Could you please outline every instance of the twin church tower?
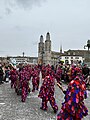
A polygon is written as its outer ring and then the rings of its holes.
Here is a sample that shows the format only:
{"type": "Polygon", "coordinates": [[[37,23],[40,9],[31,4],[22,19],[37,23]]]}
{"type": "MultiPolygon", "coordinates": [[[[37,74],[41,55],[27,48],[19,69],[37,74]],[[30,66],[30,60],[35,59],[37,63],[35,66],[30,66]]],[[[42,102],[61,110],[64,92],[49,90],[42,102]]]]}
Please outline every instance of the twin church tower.
{"type": "Polygon", "coordinates": [[[42,63],[49,64],[51,63],[51,43],[49,31],[46,35],[46,39],[44,44],[44,39],[42,35],[40,37],[40,41],[38,45],[38,60],[39,64],[44,64],[42,63]]]}
{"type": "MultiPolygon", "coordinates": [[[[45,43],[44,40],[43,35],[40,36],[40,42],[38,44],[38,63],[41,64],[45,63],[47,65],[48,64],[54,64],[55,63],[55,58],[54,57],[56,52],[51,51],[51,45],[50,34],[51,33],[47,32],[46,37],[45,43]],[[54,62],[54,63],[53,63],[53,62],[54,62]]],[[[60,54],[60,52],[57,52],[57,58],[60,54]]],[[[57,60],[56,61],[57,63],[57,60]]]]}

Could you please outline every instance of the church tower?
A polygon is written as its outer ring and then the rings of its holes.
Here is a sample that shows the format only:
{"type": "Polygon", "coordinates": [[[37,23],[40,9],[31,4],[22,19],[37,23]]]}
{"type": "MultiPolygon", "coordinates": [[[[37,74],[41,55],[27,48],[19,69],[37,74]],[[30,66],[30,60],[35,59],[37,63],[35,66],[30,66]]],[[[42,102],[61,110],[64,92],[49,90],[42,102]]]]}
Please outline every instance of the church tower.
{"type": "Polygon", "coordinates": [[[45,46],[45,50],[44,59],[44,63],[47,64],[51,64],[51,44],[50,35],[49,31],[46,35],[45,46]]]}
{"type": "Polygon", "coordinates": [[[44,40],[42,34],[40,37],[40,42],[38,44],[38,64],[43,64],[43,60],[44,48],[44,40]]]}

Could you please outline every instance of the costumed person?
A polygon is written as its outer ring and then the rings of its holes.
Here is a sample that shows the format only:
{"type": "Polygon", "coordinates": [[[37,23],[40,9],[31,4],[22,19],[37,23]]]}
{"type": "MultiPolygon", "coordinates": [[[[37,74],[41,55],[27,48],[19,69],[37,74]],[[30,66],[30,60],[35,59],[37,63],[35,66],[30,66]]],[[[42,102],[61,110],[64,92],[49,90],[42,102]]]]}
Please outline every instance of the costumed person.
{"type": "Polygon", "coordinates": [[[73,80],[76,76],[76,64],[73,64],[71,67],[71,80],[73,80]]]}
{"type": "Polygon", "coordinates": [[[20,78],[20,82],[22,91],[21,92],[21,101],[24,102],[25,102],[29,91],[28,92],[29,88],[28,79],[28,74],[25,68],[25,67],[24,65],[21,71],[20,72],[20,76],[19,74],[20,78]]]}
{"type": "Polygon", "coordinates": [[[30,88],[30,83],[29,83],[31,79],[31,69],[29,65],[26,65],[25,68],[25,72],[26,70],[25,74],[27,81],[27,86],[28,84],[27,89],[27,94],[30,93],[31,89],[30,88]]]}
{"type": "Polygon", "coordinates": [[[61,80],[62,72],[61,66],[58,66],[57,70],[56,71],[55,77],[57,81],[57,82],[61,84],[61,80]]]}
{"type": "Polygon", "coordinates": [[[66,91],[65,90],[64,91],[62,87],[58,82],[57,84],[61,90],[62,90],[65,95],[65,100],[63,104],[62,102],[62,106],[60,111],[57,116],[57,120],[82,120],[83,117],[88,115],[88,110],[84,103],[84,99],[88,98],[87,97],[86,86],[84,80],[83,82],[83,78],[81,74],[77,74],[77,75],[74,80],[73,80],[70,82],[66,91]]]}
{"type": "Polygon", "coordinates": [[[32,72],[32,86],[33,84],[32,92],[36,92],[34,91],[39,89],[39,78],[40,80],[39,75],[40,73],[38,69],[35,67],[32,72]]]}
{"type": "Polygon", "coordinates": [[[42,65],[41,74],[42,72],[42,79],[46,78],[45,77],[46,66],[44,65],[42,65]]]}
{"type": "Polygon", "coordinates": [[[12,67],[10,71],[10,75],[9,78],[11,81],[11,88],[14,88],[12,87],[16,88],[16,83],[18,76],[18,74],[16,68],[12,67]]]}
{"type": "Polygon", "coordinates": [[[52,74],[50,69],[49,69],[47,70],[46,71],[46,77],[44,79],[41,87],[40,90],[38,97],[40,97],[42,100],[42,107],[41,105],[40,109],[45,110],[49,109],[48,108],[47,104],[49,100],[51,107],[52,105],[52,107],[54,111],[55,114],[58,110],[58,107],[55,100],[54,95],[54,87],[55,83],[54,78],[51,74],[52,74]]]}

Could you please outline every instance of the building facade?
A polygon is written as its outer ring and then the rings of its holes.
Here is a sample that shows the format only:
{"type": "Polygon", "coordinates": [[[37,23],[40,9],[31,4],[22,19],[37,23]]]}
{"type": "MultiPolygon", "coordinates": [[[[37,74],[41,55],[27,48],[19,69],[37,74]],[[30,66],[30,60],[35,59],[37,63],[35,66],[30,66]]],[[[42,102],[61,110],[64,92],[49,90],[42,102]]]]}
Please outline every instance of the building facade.
{"type": "Polygon", "coordinates": [[[51,45],[50,33],[49,32],[46,34],[45,43],[44,40],[43,35],[40,36],[40,42],[38,44],[38,63],[40,64],[44,64],[48,65],[46,64],[55,65],[59,63],[57,62],[63,61],[65,63],[71,64],[75,63],[82,62],[82,63],[86,61],[87,57],[86,56],[88,53],[89,55],[88,50],[70,50],[62,52],[62,47],[61,45],[60,50],[59,52],[53,51],[52,52],[51,45]]]}
{"type": "Polygon", "coordinates": [[[70,49],[66,51],[62,52],[62,45],[60,48],[59,52],[53,51],[52,50],[52,43],[51,39],[50,34],[51,33],[47,32],[45,40],[44,41],[43,35],[40,36],[40,40],[38,44],[38,57],[32,57],[24,56],[24,52],[23,51],[23,56],[18,56],[14,57],[10,56],[6,57],[0,57],[0,63],[4,63],[2,64],[7,63],[7,64],[10,63],[15,63],[17,65],[20,63],[35,64],[44,64],[48,65],[46,64],[54,65],[58,64],[61,60],[62,61],[65,63],[71,64],[80,62],[83,63],[83,62],[86,63],[90,63],[90,53],[89,49],[87,50],[70,50],[70,49]]]}
{"type": "Polygon", "coordinates": [[[14,57],[10,56],[6,59],[8,59],[9,63],[13,64],[17,64],[16,65],[23,63],[21,64],[37,64],[38,62],[38,58],[36,57],[31,57],[23,56],[25,57],[21,56],[18,56],[14,57]]]}

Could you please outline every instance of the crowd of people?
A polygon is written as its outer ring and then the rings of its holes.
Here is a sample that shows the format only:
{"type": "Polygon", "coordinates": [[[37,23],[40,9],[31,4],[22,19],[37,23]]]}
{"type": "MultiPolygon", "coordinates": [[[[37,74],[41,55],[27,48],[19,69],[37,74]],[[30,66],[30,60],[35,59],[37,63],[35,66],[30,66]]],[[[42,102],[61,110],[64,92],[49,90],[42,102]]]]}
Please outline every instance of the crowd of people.
{"type": "Polygon", "coordinates": [[[26,101],[27,95],[31,92],[35,92],[37,89],[39,92],[38,97],[42,99],[42,101],[40,109],[47,111],[48,107],[47,103],[49,102],[51,106],[53,109],[54,113],[57,113],[58,111],[58,106],[55,99],[57,99],[54,97],[55,87],[55,82],[56,80],[57,84],[59,87],[63,92],[65,96],[65,100],[62,104],[61,110],[60,111],[57,115],[57,120],[81,120],[84,116],[88,115],[88,110],[84,103],[84,99],[88,98],[87,97],[87,90],[86,92],[87,85],[90,85],[90,78],[89,73],[90,75],[90,70],[87,65],[88,64],[84,64],[83,66],[79,64],[78,65],[74,64],[70,65],[66,65],[62,63],[61,63],[56,66],[55,67],[50,65],[36,65],[30,66],[32,65],[26,65],[22,64],[17,68],[11,65],[6,66],[5,65],[3,69],[1,65],[0,68],[0,83],[1,85],[3,81],[6,82],[11,81],[11,89],[13,89],[14,88],[17,95],[21,95],[21,101],[24,102],[26,101]],[[68,83],[68,87],[67,90],[63,90],[62,85],[62,80],[64,83],[68,83]],[[40,87],[40,71],[42,74],[42,84],[40,87]],[[30,84],[30,80],[32,83],[32,88],[31,90],[30,84]]]}

